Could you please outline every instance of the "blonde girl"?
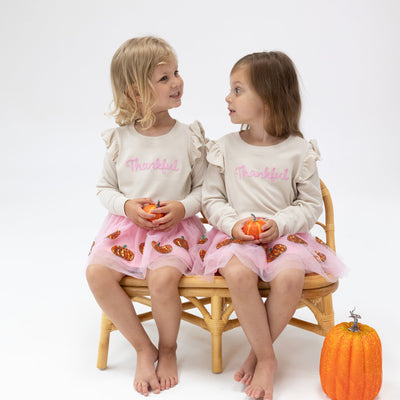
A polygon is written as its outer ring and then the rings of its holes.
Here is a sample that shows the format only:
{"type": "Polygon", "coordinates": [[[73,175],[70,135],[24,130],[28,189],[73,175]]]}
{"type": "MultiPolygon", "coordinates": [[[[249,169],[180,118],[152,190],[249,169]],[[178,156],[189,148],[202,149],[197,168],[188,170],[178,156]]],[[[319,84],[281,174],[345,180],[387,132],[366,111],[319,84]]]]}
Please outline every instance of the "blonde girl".
{"type": "Polygon", "coordinates": [[[296,70],[290,58],[281,52],[262,52],[245,56],[234,65],[230,77],[231,90],[226,98],[231,122],[243,125],[241,130],[225,136],[209,145],[209,165],[203,188],[203,212],[213,226],[203,250],[207,250],[204,260],[205,275],[211,275],[218,271],[227,281],[238,318],[251,346],[251,352],[235,375],[235,379],[247,385],[246,394],[252,398],[272,399],[274,374],[277,368],[277,362],[272,345],[292,317],[301,296],[305,272],[315,272],[329,279],[335,279],[342,274],[344,266],[327,246],[317,241],[309,232],[317,220],[322,210],[322,200],[316,163],[320,155],[315,141],[307,142],[299,129],[301,103],[296,70]],[[259,239],[244,233],[242,227],[251,218],[251,214],[266,221],[259,239]],[[259,279],[270,282],[271,292],[264,306],[256,285],[259,279]]]}
{"type": "Polygon", "coordinates": [[[183,92],[183,80],[179,73],[176,55],[168,43],[157,37],[139,37],[127,41],[116,51],[111,64],[111,76],[114,104],[113,115],[119,127],[108,130],[102,134],[106,147],[102,173],[97,185],[97,195],[109,213],[96,237],[88,260],[87,279],[91,290],[99,305],[137,352],[137,361],[134,388],[146,397],[151,389],[155,393],[175,386],[178,381],[176,353],[178,332],[181,314],[181,304],[177,287],[181,276],[198,273],[193,268],[191,249],[203,234],[204,229],[200,221],[195,215],[200,209],[201,197],[201,187],[206,169],[204,132],[200,123],[184,124],[171,117],[170,110],[180,106],[183,92]],[[131,301],[118,283],[126,275],[147,280],[152,300],[152,309],[159,335],[158,347],[152,343],[141,325],[131,301]],[[157,204],[156,208],[147,212],[144,208],[151,204],[157,204]]]}

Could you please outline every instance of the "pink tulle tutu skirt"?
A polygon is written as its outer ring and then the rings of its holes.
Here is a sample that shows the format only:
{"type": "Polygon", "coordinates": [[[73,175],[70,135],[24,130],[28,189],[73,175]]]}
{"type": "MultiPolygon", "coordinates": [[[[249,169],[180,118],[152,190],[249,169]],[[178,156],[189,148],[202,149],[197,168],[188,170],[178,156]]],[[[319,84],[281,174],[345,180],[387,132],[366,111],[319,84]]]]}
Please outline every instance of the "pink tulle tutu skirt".
{"type": "Polygon", "coordinates": [[[293,268],[302,269],[306,273],[315,273],[321,275],[329,281],[335,281],[344,274],[346,267],[337,255],[321,240],[308,233],[301,233],[283,236],[265,245],[250,244],[232,238],[214,228],[199,241],[195,264],[197,270],[203,270],[203,274],[206,279],[211,279],[219,268],[223,268],[234,255],[246,266],[258,275],[264,282],[270,282],[284,269],[293,268]]]}
{"type": "MultiPolygon", "coordinates": [[[[196,253],[195,248],[199,240],[205,234],[205,229],[198,217],[194,216],[183,220],[169,231],[165,232],[146,230],[138,227],[126,217],[109,214],[106,218],[92,245],[89,255],[88,264],[98,264],[103,265],[135,278],[144,279],[146,275],[147,269],[154,269],[165,266],[172,266],[178,269],[185,275],[200,275],[202,271],[193,269],[193,257],[196,253]]],[[[202,268],[202,265],[198,264],[198,268],[202,268]]]]}

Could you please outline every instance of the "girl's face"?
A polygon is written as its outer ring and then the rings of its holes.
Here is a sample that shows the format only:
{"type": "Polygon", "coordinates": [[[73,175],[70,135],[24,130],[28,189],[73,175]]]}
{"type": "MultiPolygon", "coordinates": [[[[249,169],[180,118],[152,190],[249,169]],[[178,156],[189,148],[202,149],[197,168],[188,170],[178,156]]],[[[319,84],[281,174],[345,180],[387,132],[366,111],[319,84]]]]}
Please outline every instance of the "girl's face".
{"type": "Polygon", "coordinates": [[[172,59],[164,64],[156,66],[151,78],[151,81],[155,91],[155,104],[152,110],[155,113],[169,110],[170,109],[178,107],[181,105],[181,98],[183,94],[183,87],[184,85],[183,80],[179,74],[176,59],[172,59]]]}
{"type": "Polygon", "coordinates": [[[249,74],[248,67],[245,66],[237,68],[231,75],[230,80],[230,85],[231,89],[225,100],[228,104],[229,115],[233,124],[243,124],[254,125],[257,123],[263,124],[264,119],[265,107],[264,103],[261,98],[256,92],[252,86],[249,74]]]}

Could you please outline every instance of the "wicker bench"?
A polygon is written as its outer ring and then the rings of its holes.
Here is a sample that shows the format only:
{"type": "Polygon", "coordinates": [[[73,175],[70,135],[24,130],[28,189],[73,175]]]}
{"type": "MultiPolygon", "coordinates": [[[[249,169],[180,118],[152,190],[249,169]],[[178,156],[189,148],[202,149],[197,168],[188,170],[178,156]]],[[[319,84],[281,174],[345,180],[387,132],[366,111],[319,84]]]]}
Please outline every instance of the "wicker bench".
{"type": "MultiPolygon", "coordinates": [[[[179,284],[179,291],[181,298],[187,299],[182,301],[182,319],[210,332],[212,344],[212,372],[217,373],[222,372],[222,333],[239,326],[239,321],[231,315],[234,311],[227,285],[223,277],[217,275],[212,283],[197,277],[182,277],[179,284]],[[196,308],[200,313],[189,312],[196,308]]],[[[334,325],[334,313],[332,303],[332,294],[338,288],[338,282],[329,282],[319,275],[313,274],[307,274],[305,278],[302,297],[297,308],[308,307],[316,318],[316,324],[293,317],[290,322],[291,325],[325,336],[334,325]]],[[[150,311],[139,314],[141,322],[152,319],[151,302],[146,281],[125,276],[121,281],[121,285],[132,301],[146,305],[150,307],[150,311]]],[[[333,207],[329,191],[321,180],[321,189],[324,202],[325,223],[317,222],[325,231],[327,245],[335,251],[333,207]]],[[[98,369],[105,369],[107,364],[110,333],[117,329],[103,312],[102,317],[100,339],[97,364],[98,369]]],[[[268,283],[259,281],[259,289],[261,297],[268,297],[270,287],[268,283]]]]}

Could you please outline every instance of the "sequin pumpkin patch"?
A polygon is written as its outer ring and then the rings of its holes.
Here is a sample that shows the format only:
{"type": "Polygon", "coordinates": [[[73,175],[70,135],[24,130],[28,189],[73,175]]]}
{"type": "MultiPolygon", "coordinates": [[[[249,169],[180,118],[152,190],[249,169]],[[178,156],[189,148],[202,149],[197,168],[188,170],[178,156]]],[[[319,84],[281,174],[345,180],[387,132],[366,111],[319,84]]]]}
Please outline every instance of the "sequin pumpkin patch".
{"type": "Polygon", "coordinates": [[[277,244],[273,246],[267,254],[267,263],[274,261],[277,258],[287,250],[287,248],[285,245],[281,244],[277,244]]]}
{"type": "Polygon", "coordinates": [[[162,254],[166,254],[171,252],[172,250],[172,246],[168,244],[164,245],[160,245],[160,242],[152,241],[151,243],[153,248],[158,252],[162,254]]]}
{"type": "Polygon", "coordinates": [[[173,240],[173,242],[176,246],[184,248],[185,250],[189,250],[189,246],[188,243],[184,237],[184,236],[179,237],[181,238],[177,238],[173,240]]]}
{"type": "Polygon", "coordinates": [[[120,246],[116,245],[111,248],[111,251],[117,256],[122,258],[127,261],[132,261],[134,258],[134,253],[129,249],[128,249],[126,245],[122,246],[120,246]]]}
{"type": "Polygon", "coordinates": [[[114,239],[113,240],[120,236],[121,232],[122,231],[118,230],[112,233],[107,236],[106,237],[110,239],[114,239]]]}
{"type": "Polygon", "coordinates": [[[229,245],[233,243],[238,244],[244,244],[245,242],[245,241],[237,239],[231,238],[227,238],[229,239],[226,239],[221,242],[219,242],[216,246],[217,249],[221,249],[219,248],[229,245]]]}
{"type": "Polygon", "coordinates": [[[299,244],[307,245],[309,244],[300,237],[296,235],[292,234],[287,236],[287,240],[291,242],[299,244]]]}

